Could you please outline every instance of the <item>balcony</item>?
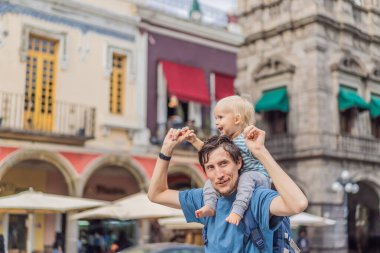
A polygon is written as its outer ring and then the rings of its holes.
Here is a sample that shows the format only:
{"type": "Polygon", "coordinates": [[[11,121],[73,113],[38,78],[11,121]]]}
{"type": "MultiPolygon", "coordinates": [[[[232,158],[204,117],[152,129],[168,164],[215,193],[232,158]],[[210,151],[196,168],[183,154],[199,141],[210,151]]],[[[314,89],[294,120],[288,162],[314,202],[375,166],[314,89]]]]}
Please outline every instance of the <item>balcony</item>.
{"type": "Polygon", "coordinates": [[[379,139],[371,138],[356,137],[352,136],[344,135],[339,135],[337,139],[337,147],[338,151],[347,152],[347,153],[364,155],[373,156],[377,157],[380,153],[380,143],[379,139]]]}
{"type": "Polygon", "coordinates": [[[266,145],[268,149],[271,153],[272,154],[277,157],[280,158],[290,157],[294,155],[295,151],[294,142],[294,136],[286,134],[282,134],[284,135],[280,135],[268,136],[266,141],[266,145]]]}
{"type": "Polygon", "coordinates": [[[88,140],[94,138],[95,114],[95,108],[74,104],[56,101],[51,105],[46,106],[43,102],[33,104],[30,100],[29,105],[24,96],[19,94],[0,92],[0,138],[24,140],[55,143],[57,144],[82,145],[88,140]]]}
{"type": "Polygon", "coordinates": [[[266,143],[268,149],[276,158],[285,159],[297,157],[321,155],[335,156],[341,158],[348,158],[362,160],[380,160],[379,156],[380,152],[380,143],[379,139],[353,136],[348,135],[322,134],[307,134],[305,135],[300,135],[294,136],[290,135],[268,136],[266,143]]]}

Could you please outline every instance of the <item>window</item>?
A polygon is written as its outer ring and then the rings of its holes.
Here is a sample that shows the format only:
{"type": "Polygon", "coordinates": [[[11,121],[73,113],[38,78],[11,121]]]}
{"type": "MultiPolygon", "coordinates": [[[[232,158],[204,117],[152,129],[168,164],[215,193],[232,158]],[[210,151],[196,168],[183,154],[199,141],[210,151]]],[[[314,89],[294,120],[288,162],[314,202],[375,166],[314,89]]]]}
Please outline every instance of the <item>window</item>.
{"type": "Polygon", "coordinates": [[[114,53],[112,59],[112,69],[110,81],[110,98],[109,109],[112,114],[123,114],[124,104],[124,95],[126,75],[126,64],[127,56],[114,53]]]}
{"type": "Polygon", "coordinates": [[[287,115],[289,111],[289,99],[287,94],[287,90],[286,86],[281,87],[264,91],[262,96],[257,102],[255,106],[255,111],[259,113],[264,112],[264,120],[268,126],[268,130],[270,134],[283,134],[287,133],[287,115]]]}
{"type": "Polygon", "coordinates": [[[24,103],[24,126],[26,129],[30,129],[42,131],[52,131],[53,126],[54,114],[55,86],[56,66],[57,50],[58,42],[50,39],[33,35],[30,34],[26,62],[25,92],[24,103]]]}
{"type": "Polygon", "coordinates": [[[338,96],[338,108],[340,112],[340,117],[339,115],[340,123],[340,132],[343,134],[352,134],[353,132],[354,124],[359,115],[359,112],[365,111],[369,109],[369,104],[367,104],[365,100],[359,95],[356,88],[348,87],[350,86],[340,85],[338,96]]]}
{"type": "Polygon", "coordinates": [[[371,126],[371,131],[373,136],[377,138],[380,138],[380,95],[371,93],[371,97],[370,106],[371,126]]]}
{"type": "Polygon", "coordinates": [[[202,69],[167,61],[161,61],[158,65],[157,92],[158,90],[157,111],[157,132],[156,136],[158,141],[163,139],[166,133],[167,129],[171,127],[178,128],[182,127],[186,125],[194,129],[197,133],[198,137],[203,138],[204,135],[208,135],[211,129],[210,124],[210,97],[204,73],[202,69]]]}
{"type": "Polygon", "coordinates": [[[380,117],[376,117],[378,118],[371,119],[371,131],[373,136],[377,138],[380,138],[380,117]]]}
{"type": "Polygon", "coordinates": [[[287,132],[287,123],[286,125],[287,119],[287,113],[286,113],[279,111],[269,111],[264,113],[264,120],[267,122],[268,126],[269,133],[273,135],[282,134],[288,133],[287,132]]]}
{"type": "Polygon", "coordinates": [[[355,108],[351,108],[340,112],[340,118],[339,116],[340,122],[340,130],[341,134],[352,134],[352,130],[354,125],[354,122],[357,116],[358,112],[359,111],[355,108]]]}

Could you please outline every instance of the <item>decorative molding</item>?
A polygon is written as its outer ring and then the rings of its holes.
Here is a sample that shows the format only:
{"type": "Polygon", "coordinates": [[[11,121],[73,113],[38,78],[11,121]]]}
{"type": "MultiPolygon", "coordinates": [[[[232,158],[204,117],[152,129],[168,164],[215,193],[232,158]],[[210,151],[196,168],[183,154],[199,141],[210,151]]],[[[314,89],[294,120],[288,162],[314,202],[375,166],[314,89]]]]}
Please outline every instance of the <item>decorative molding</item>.
{"type": "Polygon", "coordinates": [[[296,67],[292,64],[289,63],[278,57],[272,57],[268,58],[259,64],[257,68],[253,71],[253,76],[252,76],[255,81],[259,81],[259,80],[286,73],[294,74],[295,72],[296,67]]]}
{"type": "Polygon", "coordinates": [[[85,62],[91,50],[89,44],[90,44],[88,40],[89,40],[87,33],[82,33],[81,36],[80,42],[77,50],[80,57],[81,62],[85,62]]]}
{"type": "Polygon", "coordinates": [[[136,78],[136,64],[137,66],[136,59],[135,54],[134,54],[132,49],[129,49],[113,45],[114,44],[107,43],[105,51],[105,55],[104,60],[105,58],[104,66],[105,68],[104,73],[104,77],[109,79],[112,72],[112,64],[113,54],[116,53],[121,55],[125,55],[127,58],[127,70],[126,68],[127,74],[127,81],[126,85],[127,84],[132,83],[129,81],[134,81],[136,78]]]}
{"type": "Polygon", "coordinates": [[[8,35],[8,31],[4,25],[4,23],[3,25],[0,21],[0,48],[4,46],[5,44],[5,40],[8,35]]]}
{"type": "Polygon", "coordinates": [[[369,74],[369,79],[374,80],[372,81],[380,82],[380,65],[376,65],[369,74]]]}
{"type": "Polygon", "coordinates": [[[64,70],[67,69],[68,65],[67,44],[67,33],[63,32],[58,32],[53,30],[49,30],[44,28],[40,28],[35,26],[29,25],[24,24],[22,30],[21,42],[20,55],[20,61],[25,62],[27,58],[28,49],[29,45],[29,38],[31,34],[37,35],[45,37],[59,41],[59,50],[58,54],[59,64],[60,68],[64,70]]]}
{"type": "Polygon", "coordinates": [[[278,35],[287,31],[293,31],[311,24],[317,23],[334,30],[336,34],[343,32],[350,34],[366,43],[372,43],[380,45],[380,34],[369,34],[363,29],[351,24],[340,22],[328,16],[320,14],[315,14],[308,17],[297,19],[299,20],[292,20],[274,28],[268,30],[264,30],[258,31],[254,33],[248,34],[246,39],[243,45],[248,45],[254,43],[259,40],[265,40],[278,35]]]}
{"type": "MultiPolygon", "coordinates": [[[[8,13],[12,13],[31,16],[35,18],[43,20],[48,22],[61,24],[80,29],[84,33],[89,31],[109,36],[118,38],[129,41],[135,41],[135,35],[128,33],[120,32],[115,25],[115,29],[111,29],[108,27],[86,22],[85,20],[75,19],[64,16],[64,11],[58,12],[54,6],[50,8],[51,10],[47,12],[39,9],[33,8],[28,5],[21,5],[25,2],[20,2],[19,4],[1,3],[0,8],[0,16],[8,13]]],[[[71,6],[71,8],[76,10],[74,6],[71,6]]],[[[122,23],[121,21],[118,23],[122,23]]]]}
{"type": "Polygon", "coordinates": [[[252,4],[252,6],[248,7],[247,10],[244,11],[239,14],[239,15],[244,16],[250,15],[259,10],[263,10],[267,8],[275,8],[281,5],[284,0],[267,0],[265,1],[261,1],[261,3],[259,4],[253,4],[255,3],[254,1],[250,1],[252,4]]]}
{"type": "Polygon", "coordinates": [[[239,46],[244,40],[242,35],[230,32],[225,29],[210,27],[185,20],[173,17],[160,13],[154,11],[143,7],[139,7],[139,15],[141,16],[143,25],[139,25],[143,28],[149,30],[153,27],[161,27],[161,28],[173,31],[173,37],[174,33],[178,33],[185,34],[192,37],[203,38],[208,41],[212,41],[216,44],[222,43],[222,44],[235,47],[239,46]]]}
{"type": "Polygon", "coordinates": [[[360,61],[358,58],[353,56],[352,54],[348,53],[337,63],[332,64],[331,69],[333,71],[339,71],[344,72],[348,74],[359,76],[364,78],[367,77],[367,71],[365,67],[360,61]]]}

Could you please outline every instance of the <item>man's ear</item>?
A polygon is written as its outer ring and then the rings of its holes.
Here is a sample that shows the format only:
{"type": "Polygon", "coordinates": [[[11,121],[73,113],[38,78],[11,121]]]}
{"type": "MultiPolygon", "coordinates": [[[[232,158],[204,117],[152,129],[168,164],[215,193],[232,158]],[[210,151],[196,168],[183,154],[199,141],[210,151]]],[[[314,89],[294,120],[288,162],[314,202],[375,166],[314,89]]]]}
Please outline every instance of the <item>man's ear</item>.
{"type": "Polygon", "coordinates": [[[239,170],[243,167],[242,164],[243,166],[242,158],[239,158],[239,160],[237,164],[239,165],[238,171],[239,170]]]}

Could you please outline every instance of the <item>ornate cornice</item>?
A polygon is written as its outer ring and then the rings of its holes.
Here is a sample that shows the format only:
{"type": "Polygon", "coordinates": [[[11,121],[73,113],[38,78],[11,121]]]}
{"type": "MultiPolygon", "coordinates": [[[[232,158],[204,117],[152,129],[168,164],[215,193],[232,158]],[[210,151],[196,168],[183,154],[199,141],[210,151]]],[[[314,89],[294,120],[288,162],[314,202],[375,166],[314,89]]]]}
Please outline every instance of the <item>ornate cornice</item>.
{"type": "MultiPolygon", "coordinates": [[[[108,17],[105,13],[103,16],[97,16],[98,24],[88,22],[88,18],[79,16],[67,15],[66,16],[65,11],[72,9],[74,13],[78,13],[78,8],[82,8],[84,6],[66,5],[65,6],[51,3],[50,8],[42,9],[38,9],[37,7],[33,7],[32,2],[34,1],[28,1],[26,5],[21,1],[0,1],[0,16],[9,13],[31,16],[35,18],[54,23],[62,24],[80,29],[84,33],[89,31],[130,41],[134,41],[135,39],[132,26],[127,26],[122,22],[131,23],[130,19],[121,17],[115,18],[116,15],[109,19],[108,24],[113,20],[114,24],[112,28],[106,26],[108,17]],[[120,25],[124,26],[126,32],[120,31],[120,25]]],[[[94,10],[91,12],[87,11],[90,15],[96,15],[94,10]]],[[[87,7],[88,9],[92,8],[87,7]]]]}
{"type": "Polygon", "coordinates": [[[288,22],[269,30],[257,32],[248,36],[243,44],[246,45],[253,43],[258,40],[267,39],[278,35],[289,30],[295,30],[301,27],[315,23],[318,23],[337,30],[342,31],[353,34],[357,37],[367,42],[372,42],[380,44],[380,36],[376,35],[370,35],[365,33],[359,29],[354,26],[337,21],[327,16],[320,14],[312,16],[293,21],[288,22]]]}

